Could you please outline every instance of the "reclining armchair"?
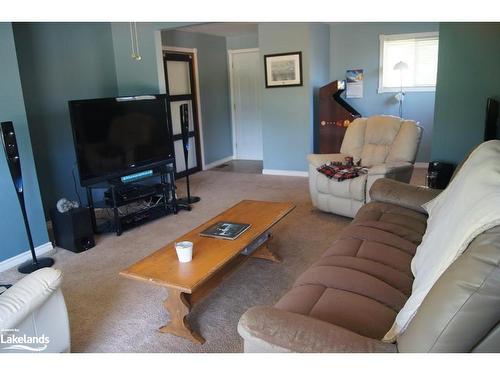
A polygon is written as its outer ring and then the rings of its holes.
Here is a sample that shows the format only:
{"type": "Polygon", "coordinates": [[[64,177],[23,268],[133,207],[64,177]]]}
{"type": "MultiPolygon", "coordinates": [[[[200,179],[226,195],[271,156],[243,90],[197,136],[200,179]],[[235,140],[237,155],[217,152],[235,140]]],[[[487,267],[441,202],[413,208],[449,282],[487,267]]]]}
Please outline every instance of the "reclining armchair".
{"type": "Polygon", "coordinates": [[[381,178],[388,178],[407,183],[410,180],[423,129],[415,121],[402,119],[398,117],[385,115],[378,115],[367,118],[357,118],[348,127],[339,154],[312,154],[308,156],[309,168],[309,187],[313,205],[320,210],[350,217],[354,217],[361,206],[370,201],[368,191],[375,181],[381,178]],[[368,172],[355,178],[342,181],[333,180],[318,172],[317,168],[330,162],[343,162],[347,156],[353,157],[354,162],[368,168],[368,172]]]}
{"type": "Polygon", "coordinates": [[[60,287],[62,276],[61,271],[51,268],[42,268],[23,278],[0,295],[0,330],[6,342],[0,343],[0,353],[25,352],[70,352],[70,333],[68,315],[64,299],[60,287]],[[25,336],[41,342],[22,342],[12,340],[21,338],[25,336]],[[12,336],[11,342],[5,337],[12,336]]]}

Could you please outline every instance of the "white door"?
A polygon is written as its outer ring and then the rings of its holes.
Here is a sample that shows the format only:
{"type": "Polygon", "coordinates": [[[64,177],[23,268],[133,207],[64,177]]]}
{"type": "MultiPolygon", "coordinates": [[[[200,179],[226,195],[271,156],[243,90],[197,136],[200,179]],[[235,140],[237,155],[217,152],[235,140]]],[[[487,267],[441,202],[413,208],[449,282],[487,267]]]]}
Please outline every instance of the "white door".
{"type": "Polygon", "coordinates": [[[231,71],[231,85],[233,105],[233,126],[234,132],[235,154],[235,159],[256,160],[263,160],[262,122],[261,119],[261,93],[263,88],[262,83],[263,79],[260,74],[260,55],[258,50],[233,50],[230,55],[232,64],[231,71]]]}

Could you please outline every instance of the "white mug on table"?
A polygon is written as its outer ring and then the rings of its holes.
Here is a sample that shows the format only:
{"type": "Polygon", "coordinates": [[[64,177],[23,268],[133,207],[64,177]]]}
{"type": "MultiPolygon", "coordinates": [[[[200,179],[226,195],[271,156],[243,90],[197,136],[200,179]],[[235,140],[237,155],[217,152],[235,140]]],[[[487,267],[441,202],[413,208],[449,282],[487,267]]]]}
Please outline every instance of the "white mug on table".
{"type": "Polygon", "coordinates": [[[176,248],[177,255],[179,262],[184,263],[189,262],[192,260],[193,252],[193,243],[189,241],[184,241],[176,243],[175,244],[175,250],[176,248]]]}

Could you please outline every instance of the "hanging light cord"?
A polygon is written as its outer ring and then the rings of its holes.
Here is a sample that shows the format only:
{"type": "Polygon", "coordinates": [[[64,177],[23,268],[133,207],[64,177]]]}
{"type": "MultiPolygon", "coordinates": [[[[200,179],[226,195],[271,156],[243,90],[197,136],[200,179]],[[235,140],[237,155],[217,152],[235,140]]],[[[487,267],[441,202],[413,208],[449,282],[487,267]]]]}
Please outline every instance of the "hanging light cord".
{"type": "Polygon", "coordinates": [[[138,23],[134,22],[135,40],[136,50],[137,54],[136,58],[137,60],[141,60],[142,58],[140,54],[139,48],[138,35],[137,28],[137,24],[138,23]]]}
{"type": "Polygon", "coordinates": [[[130,34],[131,44],[132,52],[131,57],[135,59],[136,58],[134,42],[133,31],[133,23],[131,22],[129,23],[130,29],[130,34]]]}

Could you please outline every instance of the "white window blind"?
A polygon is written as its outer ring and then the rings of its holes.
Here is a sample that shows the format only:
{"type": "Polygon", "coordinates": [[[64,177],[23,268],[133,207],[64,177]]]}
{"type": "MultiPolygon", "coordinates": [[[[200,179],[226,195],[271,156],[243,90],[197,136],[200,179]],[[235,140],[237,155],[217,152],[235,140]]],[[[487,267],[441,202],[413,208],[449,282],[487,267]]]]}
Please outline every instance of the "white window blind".
{"type": "Polygon", "coordinates": [[[405,91],[434,91],[436,83],[438,55],[439,36],[437,32],[434,33],[402,34],[396,35],[380,35],[380,58],[379,81],[379,92],[392,92],[399,91],[402,78],[402,86],[405,91]],[[408,69],[401,70],[395,70],[394,66],[401,61],[405,62],[408,66],[408,69]]]}

